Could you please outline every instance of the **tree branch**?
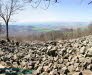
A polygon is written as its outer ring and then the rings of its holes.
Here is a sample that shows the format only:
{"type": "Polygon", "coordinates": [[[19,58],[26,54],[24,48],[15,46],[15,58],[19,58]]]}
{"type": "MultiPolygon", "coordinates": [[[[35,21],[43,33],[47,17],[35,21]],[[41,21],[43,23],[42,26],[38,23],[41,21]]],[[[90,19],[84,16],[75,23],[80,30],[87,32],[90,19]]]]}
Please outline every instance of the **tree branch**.
{"type": "Polygon", "coordinates": [[[92,2],[92,1],[88,3],[89,4],[91,4],[92,2]]]}

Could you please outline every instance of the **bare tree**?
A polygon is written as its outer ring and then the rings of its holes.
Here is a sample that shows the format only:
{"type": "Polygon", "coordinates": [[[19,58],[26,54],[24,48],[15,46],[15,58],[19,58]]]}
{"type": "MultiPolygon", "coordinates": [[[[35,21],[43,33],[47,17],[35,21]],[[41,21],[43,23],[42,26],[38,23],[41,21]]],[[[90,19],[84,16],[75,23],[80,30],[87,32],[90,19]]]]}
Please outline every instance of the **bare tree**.
{"type": "Polygon", "coordinates": [[[9,35],[8,26],[12,16],[15,14],[16,14],[17,11],[20,11],[23,6],[22,7],[21,0],[0,0],[0,16],[1,18],[4,22],[6,26],[6,37],[7,41],[11,41],[9,39],[9,35]]]}

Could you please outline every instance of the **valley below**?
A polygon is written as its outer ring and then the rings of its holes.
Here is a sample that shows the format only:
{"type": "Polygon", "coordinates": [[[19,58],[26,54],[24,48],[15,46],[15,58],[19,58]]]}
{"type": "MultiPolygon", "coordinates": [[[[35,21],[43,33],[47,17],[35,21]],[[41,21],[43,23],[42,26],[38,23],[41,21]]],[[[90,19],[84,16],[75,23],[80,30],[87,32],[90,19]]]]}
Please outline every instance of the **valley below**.
{"type": "MultiPolygon", "coordinates": [[[[39,23],[41,22],[34,23],[36,22],[30,23],[31,22],[27,23],[18,23],[14,22],[16,23],[10,23],[9,26],[9,32],[10,36],[14,36],[12,37],[19,36],[25,36],[23,37],[32,35],[36,34],[34,35],[39,35],[39,34],[48,32],[52,31],[56,31],[60,30],[61,31],[65,31],[70,29],[74,29],[78,28],[85,29],[89,23],[87,22],[43,22],[39,23]]],[[[2,32],[1,36],[5,36],[5,32],[6,26],[4,25],[2,25],[3,30],[3,34],[2,32]]]]}

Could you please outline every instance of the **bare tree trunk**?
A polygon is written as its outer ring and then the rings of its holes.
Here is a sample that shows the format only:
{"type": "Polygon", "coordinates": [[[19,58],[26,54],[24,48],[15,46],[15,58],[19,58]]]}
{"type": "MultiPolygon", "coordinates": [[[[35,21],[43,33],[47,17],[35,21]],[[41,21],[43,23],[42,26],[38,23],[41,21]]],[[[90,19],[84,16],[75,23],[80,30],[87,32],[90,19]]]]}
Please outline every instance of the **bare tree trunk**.
{"type": "Polygon", "coordinates": [[[8,42],[10,41],[9,36],[8,26],[8,22],[6,22],[6,38],[8,42]]]}

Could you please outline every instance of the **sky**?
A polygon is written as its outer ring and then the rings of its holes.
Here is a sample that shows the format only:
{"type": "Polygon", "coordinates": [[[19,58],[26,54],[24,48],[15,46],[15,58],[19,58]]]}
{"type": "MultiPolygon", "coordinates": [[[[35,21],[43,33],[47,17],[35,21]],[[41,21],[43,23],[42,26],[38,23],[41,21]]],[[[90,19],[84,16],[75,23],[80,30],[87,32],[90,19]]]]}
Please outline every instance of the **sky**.
{"type": "Polygon", "coordinates": [[[19,22],[48,22],[50,21],[54,22],[52,21],[59,22],[91,22],[92,20],[92,4],[88,5],[88,3],[92,0],[60,0],[62,1],[56,4],[54,4],[52,3],[49,7],[49,8],[45,10],[41,8],[45,6],[43,5],[41,5],[37,8],[33,8],[32,9],[31,4],[27,5],[24,9],[23,11],[19,12],[19,14],[18,14],[14,16],[13,15],[13,20],[19,22]]]}

